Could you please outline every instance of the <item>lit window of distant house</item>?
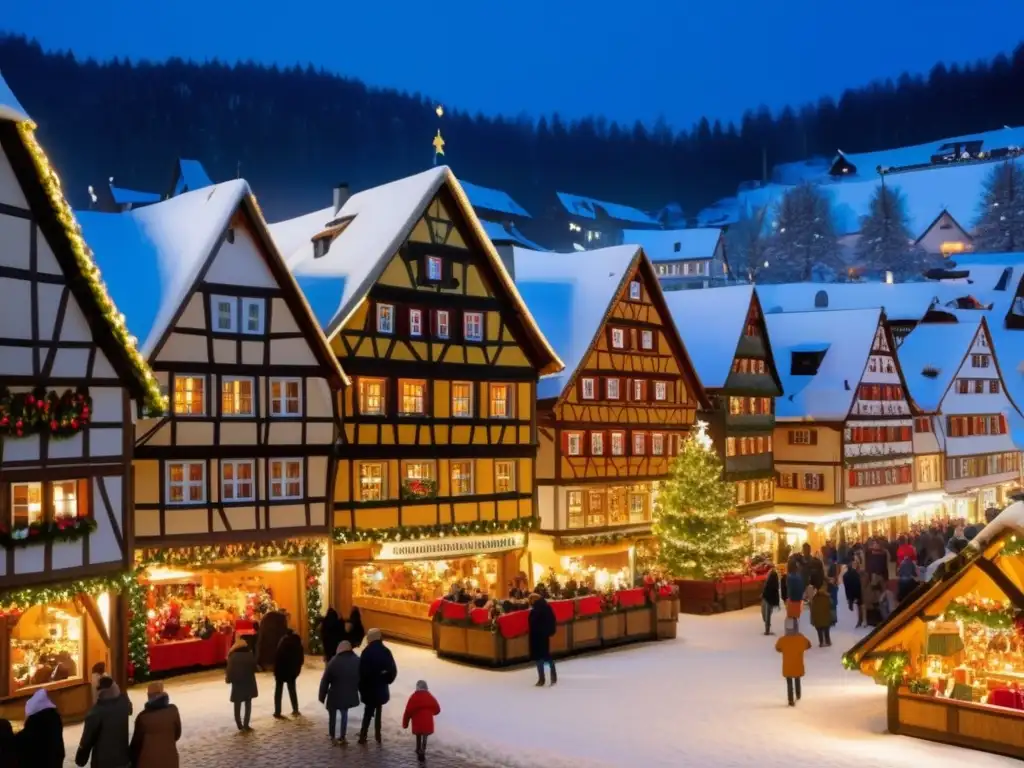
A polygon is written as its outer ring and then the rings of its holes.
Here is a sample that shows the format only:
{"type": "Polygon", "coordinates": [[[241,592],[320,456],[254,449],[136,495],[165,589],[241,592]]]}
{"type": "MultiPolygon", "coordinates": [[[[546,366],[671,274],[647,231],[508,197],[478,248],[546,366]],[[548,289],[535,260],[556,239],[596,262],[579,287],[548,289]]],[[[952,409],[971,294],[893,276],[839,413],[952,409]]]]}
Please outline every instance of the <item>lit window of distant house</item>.
{"type": "Polygon", "coordinates": [[[625,333],[624,329],[618,328],[611,329],[611,335],[612,347],[616,349],[623,349],[625,346],[625,333]]]}
{"type": "Polygon", "coordinates": [[[295,459],[273,459],[269,461],[270,467],[269,471],[270,481],[269,498],[274,500],[302,498],[302,461],[295,459]]]}
{"type": "Polygon", "coordinates": [[[643,455],[645,452],[645,433],[634,433],[633,438],[633,451],[634,455],[643,455]]]}
{"type": "Polygon", "coordinates": [[[167,491],[166,496],[168,504],[185,504],[206,502],[206,462],[170,462],[167,466],[167,491]]]}
{"type": "Polygon", "coordinates": [[[483,314],[479,312],[466,312],[464,315],[464,338],[469,341],[481,341],[483,337],[483,314]]]}
{"type": "Polygon", "coordinates": [[[383,463],[362,462],[359,466],[359,492],[361,501],[382,501],[385,497],[385,485],[386,469],[383,463]]]}
{"type": "Polygon", "coordinates": [[[599,432],[591,432],[591,454],[595,456],[603,455],[604,451],[604,446],[603,433],[599,432]]]}
{"type": "Polygon", "coordinates": [[[237,301],[234,297],[215,296],[211,296],[212,314],[215,332],[230,333],[237,331],[237,320],[236,315],[237,301]]]}
{"type": "Polygon", "coordinates": [[[450,333],[449,314],[449,310],[438,310],[435,316],[436,326],[435,330],[437,338],[444,339],[448,339],[450,333]]]}
{"type": "Polygon", "coordinates": [[[641,299],[641,285],[639,281],[635,280],[630,282],[629,289],[629,297],[631,300],[638,301],[641,299]]]}
{"type": "Polygon", "coordinates": [[[296,378],[271,378],[270,383],[270,415],[276,417],[301,416],[301,380],[296,378]]]}
{"type": "Polygon", "coordinates": [[[567,453],[571,456],[577,456],[581,455],[582,449],[582,437],[581,433],[569,433],[567,436],[567,453]]]}
{"type": "Polygon", "coordinates": [[[438,281],[442,279],[442,262],[440,257],[430,256],[427,260],[427,276],[430,281],[438,281]]]}
{"type": "Polygon", "coordinates": [[[197,376],[174,376],[174,411],[176,415],[190,416],[205,415],[205,402],[204,397],[205,377],[197,376]]]}
{"type": "Polygon", "coordinates": [[[426,415],[426,382],[422,380],[399,379],[400,395],[400,415],[426,415]]]}
{"type": "Polygon", "coordinates": [[[645,350],[653,350],[653,332],[649,330],[643,330],[641,333],[641,347],[645,350]]]}
{"type": "Polygon", "coordinates": [[[451,494],[454,496],[471,495],[473,492],[473,461],[453,461],[451,464],[451,494]]]}
{"type": "Polygon", "coordinates": [[[376,378],[359,378],[359,397],[360,413],[364,415],[385,415],[385,380],[376,378]]]}
{"type": "Polygon", "coordinates": [[[623,432],[619,431],[612,431],[610,437],[611,447],[611,454],[614,456],[620,456],[624,455],[624,444],[625,436],[623,432]]]}
{"type": "Polygon", "coordinates": [[[591,378],[583,378],[581,381],[582,399],[595,399],[595,379],[591,378]]]}
{"type": "Polygon", "coordinates": [[[409,332],[411,336],[422,336],[422,310],[418,309],[410,309],[409,314],[409,332]]]}
{"type": "Polygon", "coordinates": [[[606,388],[607,398],[611,400],[618,400],[620,397],[620,380],[617,378],[611,378],[606,380],[606,388]]]}
{"type": "Polygon", "coordinates": [[[465,418],[473,416],[473,384],[469,382],[452,382],[452,413],[453,417],[465,418]]]}
{"type": "Polygon", "coordinates": [[[516,490],[516,462],[513,460],[501,460],[495,462],[495,471],[496,475],[495,484],[496,493],[508,493],[516,490]]]}
{"type": "Polygon", "coordinates": [[[664,455],[664,434],[657,433],[652,435],[652,454],[657,456],[664,455]]]}
{"type": "Polygon", "coordinates": [[[221,472],[221,501],[246,501],[254,499],[254,460],[222,460],[220,464],[221,472]]]}
{"type": "Polygon", "coordinates": [[[655,399],[659,401],[663,401],[667,399],[667,382],[655,382],[655,399]]]}
{"type": "Polygon", "coordinates": [[[513,392],[511,384],[506,384],[490,383],[490,417],[502,419],[513,417],[513,392]]]}
{"type": "Polygon", "coordinates": [[[385,304],[377,304],[377,332],[389,334],[394,332],[394,317],[395,309],[393,305],[385,304]]]}
{"type": "Polygon", "coordinates": [[[243,321],[242,330],[243,334],[254,335],[262,334],[264,330],[264,300],[260,299],[246,298],[241,300],[242,308],[242,315],[243,321]]]}
{"type": "Polygon", "coordinates": [[[250,416],[254,415],[253,402],[253,378],[221,377],[221,416],[250,416]]]}
{"type": "Polygon", "coordinates": [[[584,527],[584,520],[582,496],[582,491],[569,491],[566,496],[567,500],[567,520],[569,528],[579,528],[584,527]]]}

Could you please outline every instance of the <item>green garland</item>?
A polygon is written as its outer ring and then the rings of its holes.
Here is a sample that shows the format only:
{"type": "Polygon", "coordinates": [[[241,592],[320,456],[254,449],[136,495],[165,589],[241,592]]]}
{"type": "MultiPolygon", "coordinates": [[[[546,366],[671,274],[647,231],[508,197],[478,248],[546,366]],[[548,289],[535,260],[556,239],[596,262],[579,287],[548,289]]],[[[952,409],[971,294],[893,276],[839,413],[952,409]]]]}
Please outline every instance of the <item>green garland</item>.
{"type": "Polygon", "coordinates": [[[559,544],[566,546],[597,546],[618,543],[625,540],[646,537],[651,535],[640,530],[627,533],[612,533],[589,535],[563,536],[559,538],[559,544]]]}
{"type": "Polygon", "coordinates": [[[456,523],[422,526],[402,526],[387,528],[353,530],[349,528],[335,528],[332,535],[333,541],[337,544],[344,544],[364,542],[382,543],[434,538],[457,537],[534,530],[537,518],[531,517],[522,517],[509,520],[482,520],[463,523],[456,523]]]}
{"type": "Polygon", "coordinates": [[[92,533],[98,528],[95,519],[84,517],[61,517],[54,520],[34,522],[28,525],[19,525],[9,530],[0,522],[0,546],[7,548],[20,548],[50,542],[74,542],[92,533]]]}
{"type": "Polygon", "coordinates": [[[904,681],[909,663],[909,655],[905,652],[900,651],[886,654],[877,672],[877,677],[883,679],[889,686],[898,685],[904,681]]]}
{"type": "Polygon", "coordinates": [[[67,439],[77,434],[91,421],[92,401],[85,388],[80,387],[76,390],[67,389],[61,394],[40,386],[29,392],[12,393],[6,386],[0,386],[0,436],[18,438],[33,434],[46,434],[55,439],[67,439]]]}
{"type": "Polygon", "coordinates": [[[140,582],[141,569],[131,572],[131,578],[127,585],[129,606],[128,667],[128,676],[131,681],[138,682],[148,679],[149,675],[149,656],[147,631],[147,610],[145,590],[140,582]]]}
{"type": "Polygon", "coordinates": [[[844,669],[853,671],[855,670],[859,670],[860,666],[857,661],[851,653],[847,652],[842,657],[842,664],[844,669]]]}
{"type": "Polygon", "coordinates": [[[1024,538],[1012,534],[1000,552],[1001,556],[1015,556],[1024,554],[1024,538]]]}
{"type": "Polygon", "coordinates": [[[1008,630],[1014,626],[1015,612],[1012,608],[1006,607],[992,609],[977,605],[954,601],[947,606],[943,613],[948,620],[958,620],[971,624],[977,624],[993,630],[1008,630]]]}

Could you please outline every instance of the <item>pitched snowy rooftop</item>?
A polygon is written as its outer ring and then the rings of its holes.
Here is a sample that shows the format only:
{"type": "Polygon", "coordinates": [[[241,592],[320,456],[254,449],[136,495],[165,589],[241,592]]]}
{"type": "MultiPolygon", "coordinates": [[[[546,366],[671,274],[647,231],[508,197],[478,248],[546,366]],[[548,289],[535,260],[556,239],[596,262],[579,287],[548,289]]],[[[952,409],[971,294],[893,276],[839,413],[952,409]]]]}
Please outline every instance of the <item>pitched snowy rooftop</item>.
{"type": "Polygon", "coordinates": [[[722,235],[722,230],[716,227],[704,228],[679,229],[671,230],[647,230],[627,229],[623,231],[623,242],[640,245],[652,262],[697,259],[712,259],[722,235]]]}
{"type": "Polygon", "coordinates": [[[897,354],[911,398],[921,409],[931,412],[937,412],[944,396],[963,361],[980,326],[981,317],[972,321],[952,323],[927,323],[917,325],[897,349],[897,354]]]}
{"type": "Polygon", "coordinates": [[[599,211],[606,216],[619,221],[655,226],[659,226],[659,222],[646,213],[636,208],[622,204],[609,202],[583,196],[561,192],[556,192],[557,196],[562,205],[570,214],[590,219],[597,219],[599,211]]]}
{"type": "Polygon", "coordinates": [[[572,378],[585,356],[610,309],[613,298],[621,291],[625,279],[641,252],[636,245],[623,245],[582,252],[561,253],[541,252],[513,247],[513,268],[516,286],[544,334],[565,364],[564,371],[540,378],[537,391],[538,399],[558,397],[572,378]]]}
{"type": "Polygon", "coordinates": [[[876,282],[852,283],[825,283],[804,282],[796,283],[758,285],[758,294],[765,313],[812,311],[816,309],[835,309],[839,310],[871,308],[883,308],[889,320],[920,320],[936,300],[941,304],[965,294],[964,288],[955,284],[939,282],[886,283],[876,282]],[[827,300],[824,307],[817,306],[822,296],[827,300]]]}
{"type": "Polygon", "coordinates": [[[513,223],[503,224],[482,219],[480,221],[481,227],[494,244],[515,244],[533,250],[542,251],[546,249],[526,238],[513,223]]]}
{"type": "Polygon", "coordinates": [[[523,208],[507,193],[503,191],[473,184],[465,181],[460,181],[463,189],[475,209],[481,210],[490,211],[528,218],[530,214],[523,208]]]}
{"type": "Polygon", "coordinates": [[[203,265],[219,241],[238,205],[249,192],[247,182],[239,179],[185,194],[160,203],[123,213],[80,212],[76,215],[110,291],[133,334],[141,340],[140,350],[144,357],[148,357],[192,287],[203,265]]]}
{"type": "Polygon", "coordinates": [[[2,71],[0,71],[0,120],[6,120],[16,122],[21,122],[30,120],[29,116],[5,81],[3,77],[2,71]]]}
{"type": "Polygon", "coordinates": [[[752,299],[754,290],[751,284],[697,290],[665,291],[664,296],[673,320],[702,384],[709,389],[721,388],[728,377],[752,299]]]}
{"type": "Polygon", "coordinates": [[[113,199],[116,204],[151,204],[160,201],[161,195],[157,193],[118,187],[110,183],[109,188],[113,199]]]}
{"type": "Polygon", "coordinates": [[[178,177],[173,194],[177,195],[185,191],[192,191],[214,185],[201,162],[195,159],[181,158],[178,161],[178,177]]]}
{"type": "Polygon", "coordinates": [[[849,413],[856,390],[864,371],[881,314],[880,309],[850,309],[812,312],[792,312],[766,315],[768,331],[784,394],[776,400],[777,417],[781,420],[802,421],[844,421],[849,413]],[[796,351],[819,351],[825,349],[817,374],[811,376],[795,376],[791,373],[792,353],[796,351]]]}
{"type": "Polygon", "coordinates": [[[696,219],[699,227],[723,226],[738,221],[740,217],[740,203],[737,197],[727,197],[719,200],[698,212],[696,219]]]}

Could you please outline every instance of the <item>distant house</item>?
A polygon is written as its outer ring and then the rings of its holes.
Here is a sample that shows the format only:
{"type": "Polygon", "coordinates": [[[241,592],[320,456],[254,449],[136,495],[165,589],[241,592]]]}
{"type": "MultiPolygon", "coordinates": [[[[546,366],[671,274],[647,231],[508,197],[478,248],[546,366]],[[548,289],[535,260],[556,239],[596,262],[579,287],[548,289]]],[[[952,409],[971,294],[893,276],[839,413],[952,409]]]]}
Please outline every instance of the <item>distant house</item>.
{"type": "Polygon", "coordinates": [[[725,283],[729,277],[723,233],[718,227],[668,230],[646,230],[628,229],[623,231],[624,242],[641,245],[653,264],[655,272],[664,290],[676,290],[686,288],[705,288],[725,283]]]}
{"type": "Polygon", "coordinates": [[[556,230],[560,229],[562,234],[556,237],[555,247],[581,251],[622,244],[624,230],[633,229],[657,230],[661,228],[660,222],[650,214],[630,206],[562,192],[556,192],[557,203],[554,221],[556,230]]]}
{"type": "Polygon", "coordinates": [[[121,213],[138,209],[187,192],[214,185],[201,162],[193,159],[179,158],[175,163],[170,183],[163,193],[128,188],[115,185],[113,176],[109,178],[107,184],[89,188],[91,199],[90,210],[111,213],[121,213]]]}
{"type": "Polygon", "coordinates": [[[520,226],[532,219],[528,211],[520,205],[506,192],[462,181],[462,187],[484,230],[504,259],[508,249],[517,246],[541,251],[546,250],[523,235],[520,226]]]}

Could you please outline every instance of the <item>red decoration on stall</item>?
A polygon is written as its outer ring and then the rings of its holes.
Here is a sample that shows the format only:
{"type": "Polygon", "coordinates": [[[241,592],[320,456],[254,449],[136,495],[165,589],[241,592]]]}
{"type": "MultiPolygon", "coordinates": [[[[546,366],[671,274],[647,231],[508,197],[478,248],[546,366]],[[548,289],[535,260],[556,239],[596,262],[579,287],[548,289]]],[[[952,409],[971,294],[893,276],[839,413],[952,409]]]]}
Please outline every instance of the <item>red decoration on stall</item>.
{"type": "Polygon", "coordinates": [[[486,624],[490,618],[490,611],[485,608],[475,608],[470,611],[470,619],[473,624],[479,625],[486,624]]]}
{"type": "Polygon", "coordinates": [[[639,607],[646,604],[645,590],[642,588],[632,588],[634,589],[619,590],[615,592],[615,602],[621,608],[639,607]]]}
{"type": "Polygon", "coordinates": [[[428,612],[428,618],[432,619],[439,609],[442,603],[442,598],[436,598],[430,605],[428,612]]]}
{"type": "Polygon", "coordinates": [[[455,603],[448,600],[444,600],[441,607],[442,619],[450,621],[465,621],[468,617],[468,603],[455,603]]]}
{"type": "Polygon", "coordinates": [[[46,434],[55,439],[68,438],[78,433],[91,419],[91,399],[83,387],[75,391],[67,389],[62,394],[40,387],[28,393],[13,393],[6,387],[0,387],[0,436],[23,437],[27,434],[46,434]]]}
{"type": "Polygon", "coordinates": [[[588,616],[600,614],[602,610],[602,600],[600,595],[592,595],[577,599],[577,608],[579,616],[588,616]]]}
{"type": "Polygon", "coordinates": [[[509,639],[526,635],[529,631],[529,610],[520,610],[504,614],[498,617],[497,622],[498,629],[504,639],[509,639]]]}
{"type": "Polygon", "coordinates": [[[575,600],[553,600],[548,603],[551,608],[557,623],[563,623],[573,620],[575,613],[575,600]]]}

